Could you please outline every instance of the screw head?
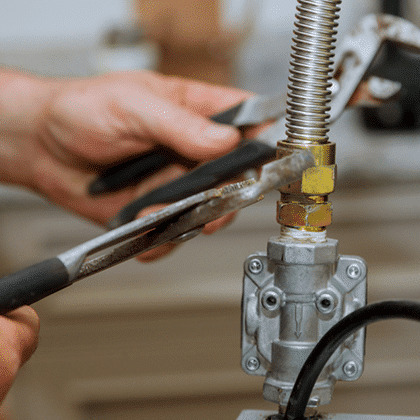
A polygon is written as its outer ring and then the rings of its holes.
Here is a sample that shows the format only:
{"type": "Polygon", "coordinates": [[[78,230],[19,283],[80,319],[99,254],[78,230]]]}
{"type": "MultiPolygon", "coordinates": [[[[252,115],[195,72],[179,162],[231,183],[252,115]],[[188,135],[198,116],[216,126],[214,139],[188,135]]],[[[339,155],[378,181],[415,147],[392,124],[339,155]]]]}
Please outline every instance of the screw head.
{"type": "Polygon", "coordinates": [[[246,362],[246,366],[247,370],[254,372],[255,371],[260,367],[260,362],[258,358],[251,356],[253,357],[249,357],[246,362]]]}
{"type": "Polygon", "coordinates": [[[254,274],[259,274],[262,272],[263,268],[263,264],[261,260],[257,258],[254,258],[249,262],[248,267],[249,271],[254,274]]]}
{"type": "Polygon", "coordinates": [[[347,267],[347,271],[346,272],[348,277],[352,279],[358,279],[360,276],[362,272],[361,268],[358,264],[354,263],[347,267]]]}
{"type": "Polygon", "coordinates": [[[358,365],[353,361],[349,361],[343,365],[343,371],[345,375],[349,378],[353,378],[358,372],[358,365]]]}

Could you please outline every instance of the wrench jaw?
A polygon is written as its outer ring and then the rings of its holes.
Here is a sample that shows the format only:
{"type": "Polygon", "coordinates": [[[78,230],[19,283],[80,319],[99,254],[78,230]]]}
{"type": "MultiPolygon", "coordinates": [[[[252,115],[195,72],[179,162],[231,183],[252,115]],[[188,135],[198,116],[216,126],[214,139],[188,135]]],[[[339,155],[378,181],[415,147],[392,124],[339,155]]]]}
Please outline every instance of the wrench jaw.
{"type": "MultiPolygon", "coordinates": [[[[383,15],[371,14],[364,17],[351,33],[346,36],[337,50],[337,58],[333,78],[339,87],[337,94],[333,95],[331,103],[331,122],[335,121],[348,105],[353,106],[366,106],[366,103],[361,103],[357,93],[364,77],[378,54],[384,42],[389,41],[415,52],[420,52],[420,29],[409,21],[392,15],[383,15]]],[[[381,83],[381,92],[388,92],[385,96],[377,97],[374,90],[361,86],[360,91],[370,92],[370,95],[362,95],[364,101],[373,106],[378,106],[382,102],[393,98],[400,88],[398,82],[386,81],[373,80],[375,84],[381,83]],[[384,83],[388,84],[388,88],[384,89],[384,83]],[[391,88],[388,83],[393,83],[391,88]]]]}
{"type": "Polygon", "coordinates": [[[72,282],[92,274],[88,268],[93,260],[98,259],[94,255],[103,251],[104,254],[110,253],[114,247],[128,241],[139,237],[147,232],[155,229],[161,225],[167,223],[175,217],[180,214],[187,211],[220,195],[220,191],[216,189],[212,189],[187,198],[170,205],[160,210],[133,221],[73,248],[59,255],[58,256],[68,271],[72,282]]]}

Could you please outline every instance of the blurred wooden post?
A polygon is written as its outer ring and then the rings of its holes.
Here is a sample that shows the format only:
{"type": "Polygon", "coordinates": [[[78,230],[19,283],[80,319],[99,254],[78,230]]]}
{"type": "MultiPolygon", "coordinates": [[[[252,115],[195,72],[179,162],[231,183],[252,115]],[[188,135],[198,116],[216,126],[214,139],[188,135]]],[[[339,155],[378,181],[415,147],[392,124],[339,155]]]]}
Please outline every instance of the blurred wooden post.
{"type": "Polygon", "coordinates": [[[232,53],[237,41],[234,36],[225,32],[221,24],[220,0],[136,0],[136,13],[139,23],[149,37],[155,40],[160,44],[162,57],[159,71],[165,74],[183,76],[220,84],[230,84],[232,79],[231,71],[232,53]]]}

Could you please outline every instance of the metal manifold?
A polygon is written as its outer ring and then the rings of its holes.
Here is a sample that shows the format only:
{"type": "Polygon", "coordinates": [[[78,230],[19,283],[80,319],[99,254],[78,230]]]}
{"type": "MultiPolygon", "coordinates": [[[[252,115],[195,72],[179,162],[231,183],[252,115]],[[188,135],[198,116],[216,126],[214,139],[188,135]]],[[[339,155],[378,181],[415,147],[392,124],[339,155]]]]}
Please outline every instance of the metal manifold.
{"type": "MultiPolygon", "coordinates": [[[[285,407],[300,369],[319,339],[335,324],[346,315],[366,304],[366,264],[361,258],[350,256],[338,256],[337,251],[337,241],[329,239],[322,243],[305,243],[293,242],[279,238],[273,238],[269,241],[267,254],[256,254],[249,256],[245,263],[242,305],[242,368],[248,374],[266,376],[263,392],[264,398],[285,407]]],[[[343,345],[326,367],[315,386],[310,405],[316,407],[330,402],[336,380],[354,381],[360,377],[363,371],[364,347],[364,332],[360,331],[343,345]]]]}

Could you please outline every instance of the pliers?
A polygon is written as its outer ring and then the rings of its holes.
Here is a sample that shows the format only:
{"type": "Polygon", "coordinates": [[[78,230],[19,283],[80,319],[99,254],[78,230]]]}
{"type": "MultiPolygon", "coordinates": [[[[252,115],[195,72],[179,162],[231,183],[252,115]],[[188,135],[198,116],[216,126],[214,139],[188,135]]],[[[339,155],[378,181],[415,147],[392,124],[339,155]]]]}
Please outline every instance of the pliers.
{"type": "Polygon", "coordinates": [[[18,307],[31,304],[72,284],[77,281],[166,243],[184,241],[192,238],[199,233],[204,225],[224,215],[260,201],[265,193],[299,180],[304,170],[312,166],[314,162],[312,154],[307,151],[296,151],[280,159],[269,163],[263,166],[259,180],[250,180],[226,186],[220,189],[211,189],[167,206],[159,211],[133,221],[93,239],[57,256],[0,279],[0,314],[4,314],[18,307]]]}
{"type": "MultiPolygon", "coordinates": [[[[133,220],[141,210],[155,204],[170,203],[215,186],[250,169],[254,169],[275,158],[277,142],[284,138],[286,119],[286,100],[284,95],[254,96],[211,118],[214,121],[243,128],[261,124],[274,119],[274,123],[251,140],[242,140],[237,148],[219,159],[203,164],[185,175],[144,195],[126,206],[109,222],[109,227],[114,228],[133,220]]],[[[396,96],[402,87],[400,83],[365,75],[385,41],[395,42],[420,52],[420,39],[418,27],[405,20],[391,15],[367,15],[361,22],[344,40],[338,53],[333,78],[330,122],[335,122],[347,106],[378,106],[396,96]]],[[[154,151],[105,171],[90,187],[90,194],[96,194],[124,188],[128,183],[135,183],[173,162],[174,157],[166,150],[154,151]]]]}

